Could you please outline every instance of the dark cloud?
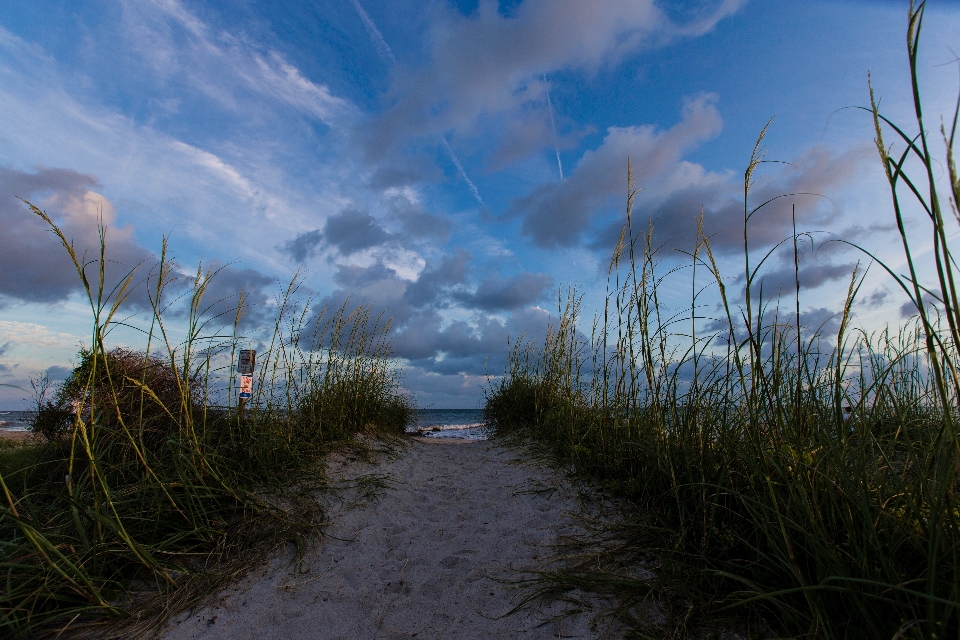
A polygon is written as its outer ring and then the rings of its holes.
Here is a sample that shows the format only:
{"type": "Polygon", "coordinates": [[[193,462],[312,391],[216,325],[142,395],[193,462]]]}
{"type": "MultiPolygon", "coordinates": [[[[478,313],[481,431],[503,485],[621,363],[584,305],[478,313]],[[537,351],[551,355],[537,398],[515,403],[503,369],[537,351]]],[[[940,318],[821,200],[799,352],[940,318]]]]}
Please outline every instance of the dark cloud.
{"type": "Polygon", "coordinates": [[[635,179],[640,186],[651,184],[669,184],[680,180],[679,173],[689,173],[689,167],[680,163],[682,156],[719,132],[721,120],[715,106],[716,96],[704,94],[687,101],[683,107],[681,121],[668,130],[658,132],[653,126],[611,127],[602,144],[597,149],[584,153],[570,176],[564,181],[540,186],[528,195],[515,201],[511,207],[511,214],[523,217],[521,231],[540,247],[574,246],[589,228],[595,216],[609,213],[616,198],[623,199],[626,185],[626,163],[629,156],[632,160],[635,179]]]}
{"type": "Polygon", "coordinates": [[[511,342],[523,337],[541,343],[553,318],[543,310],[529,308],[510,313],[505,320],[479,315],[469,322],[465,320],[456,320],[443,326],[440,316],[433,310],[426,311],[401,327],[393,336],[394,353],[399,357],[407,359],[412,365],[427,371],[447,375],[499,375],[507,358],[511,342]]]}
{"type": "MultiPolygon", "coordinates": [[[[89,261],[99,256],[98,222],[102,219],[106,235],[106,289],[107,293],[137,268],[124,305],[129,309],[150,310],[147,282],[156,276],[157,257],[137,242],[130,226],[117,226],[115,210],[109,201],[90,190],[97,185],[96,177],[65,169],[39,168],[32,173],[0,168],[0,222],[5,230],[0,236],[0,295],[32,302],[56,302],[75,292],[82,293],[82,283],[66,251],[44,222],[15,197],[39,198],[37,203],[60,227],[80,258],[89,261]]],[[[233,323],[240,290],[245,290],[247,308],[242,326],[255,326],[266,320],[268,302],[276,281],[254,270],[229,266],[221,270],[210,280],[201,303],[207,317],[218,317],[218,323],[233,323]]],[[[188,298],[182,297],[195,275],[180,273],[171,279],[163,305],[173,302],[169,313],[182,318],[188,311],[188,298]]],[[[96,262],[87,267],[88,277],[96,287],[96,262]]],[[[172,263],[176,275],[179,268],[172,263]]]]}
{"type": "Polygon", "coordinates": [[[572,130],[554,133],[555,124],[550,121],[551,109],[544,100],[533,108],[527,110],[506,125],[500,139],[499,146],[485,168],[487,173],[498,171],[513,163],[523,160],[547,148],[553,151],[564,151],[577,148],[584,137],[596,130],[589,126],[582,129],[574,129],[574,122],[561,118],[553,118],[572,130]]]}
{"type": "MultiPolygon", "coordinates": [[[[910,318],[919,315],[917,307],[911,300],[908,300],[899,306],[899,313],[901,318],[910,318]]],[[[942,314],[943,305],[931,295],[924,293],[921,298],[924,306],[928,313],[936,313],[935,309],[939,308],[942,314]]]]}
{"type": "MultiPolygon", "coordinates": [[[[752,217],[749,225],[750,245],[755,248],[767,248],[792,235],[791,205],[796,204],[797,222],[799,231],[816,231],[831,226],[839,213],[825,197],[862,170],[866,159],[872,160],[869,149],[859,148],[842,153],[837,153],[825,147],[816,147],[806,151],[794,164],[760,180],[750,194],[750,206],[755,207],[782,194],[808,194],[779,199],[764,207],[752,217]]],[[[660,205],[649,208],[659,237],[665,239],[690,237],[690,225],[704,206],[704,226],[715,252],[727,254],[743,252],[743,209],[742,194],[733,195],[731,185],[713,185],[679,192],[660,205]]]]}
{"type": "MultiPolygon", "coordinates": [[[[46,303],[62,300],[72,293],[81,291],[82,283],[66,251],[44,222],[16,197],[32,201],[50,216],[74,245],[78,258],[91,260],[99,256],[98,220],[105,224],[107,248],[106,279],[107,291],[126,277],[130,270],[140,265],[149,265],[155,262],[153,254],[138,243],[130,226],[118,227],[112,203],[90,190],[98,185],[96,177],[71,170],[39,167],[33,173],[0,167],[0,256],[0,295],[25,301],[46,303]]],[[[146,307],[145,291],[141,287],[128,298],[128,304],[146,307]]],[[[96,287],[96,265],[91,265],[88,269],[96,287]]]]}
{"type": "MultiPolygon", "coordinates": [[[[791,207],[796,206],[797,227],[799,232],[816,232],[835,227],[836,220],[843,212],[828,196],[864,170],[874,152],[864,146],[840,153],[825,147],[816,147],[808,150],[796,161],[760,178],[751,191],[749,204],[754,207],[775,198],[752,217],[749,224],[749,239],[751,250],[766,250],[793,234],[791,207]]],[[[662,197],[647,197],[641,192],[634,207],[633,218],[635,235],[646,233],[649,220],[653,223],[655,245],[691,251],[696,241],[696,222],[703,211],[704,229],[717,256],[743,254],[743,210],[742,181],[719,176],[703,175],[690,184],[670,191],[662,197]]],[[[590,248],[605,252],[613,251],[623,225],[622,220],[609,225],[595,236],[590,248]]],[[[862,237],[867,234],[887,230],[888,226],[872,224],[849,227],[843,231],[844,237],[862,237]]],[[[817,254],[824,256],[842,254],[848,247],[839,243],[824,243],[817,246],[817,254]]],[[[625,185],[625,170],[620,170],[620,189],[625,185]]]]}
{"type": "MultiPolygon", "coordinates": [[[[823,307],[803,309],[800,314],[800,323],[804,341],[809,340],[814,334],[818,334],[821,338],[829,339],[836,336],[839,329],[841,313],[836,310],[823,307]]],[[[795,327],[796,323],[796,313],[780,308],[774,308],[767,311],[764,316],[764,331],[771,328],[775,324],[784,329],[795,327]]],[[[717,333],[722,343],[730,330],[729,320],[725,317],[717,317],[703,324],[702,329],[709,333],[717,333]]],[[[734,330],[739,341],[746,341],[746,329],[742,317],[734,317],[734,330]]],[[[769,348],[773,341],[767,340],[764,348],[769,348]]]]}
{"type": "Polygon", "coordinates": [[[384,191],[391,188],[408,186],[414,184],[442,179],[443,175],[436,165],[429,159],[420,154],[414,155],[407,153],[387,152],[375,166],[366,186],[377,191],[384,191]]]}
{"type": "Polygon", "coordinates": [[[867,307],[873,309],[880,308],[886,305],[891,294],[886,288],[881,287],[871,293],[867,296],[860,299],[867,307]]]}
{"type": "Polygon", "coordinates": [[[471,256],[466,250],[458,249],[454,255],[444,255],[437,264],[426,267],[415,282],[408,285],[403,297],[404,301],[417,308],[434,303],[450,289],[463,284],[466,280],[471,256]]]}
{"type": "MultiPolygon", "coordinates": [[[[213,327],[232,326],[236,320],[241,291],[243,292],[243,306],[238,327],[243,330],[262,328],[272,323],[277,307],[273,300],[280,293],[278,281],[252,269],[213,263],[204,266],[201,281],[206,283],[198,303],[201,321],[213,327]]],[[[181,271],[172,292],[176,299],[167,298],[164,302],[170,307],[164,313],[181,319],[188,316],[192,302],[192,290],[197,272],[189,273],[181,271]]]]}
{"type": "MultiPolygon", "coordinates": [[[[825,338],[835,337],[839,331],[841,315],[837,310],[820,307],[801,312],[800,316],[801,322],[801,327],[817,333],[825,338]]],[[[795,323],[795,314],[791,314],[790,316],[784,319],[784,323],[792,325],[795,323]]]]}
{"type": "Polygon", "coordinates": [[[277,305],[271,304],[273,296],[279,293],[279,284],[277,280],[252,269],[228,266],[221,269],[210,280],[204,293],[201,306],[206,317],[214,319],[217,324],[229,325],[234,323],[241,290],[244,296],[244,303],[239,328],[259,328],[272,321],[277,305]]]}
{"type": "MultiPolygon", "coordinates": [[[[826,283],[841,280],[849,281],[855,267],[856,263],[836,264],[825,264],[817,263],[806,265],[801,263],[799,271],[800,291],[801,298],[803,298],[805,290],[815,289],[826,283]]],[[[764,297],[767,300],[781,296],[794,296],[796,289],[796,277],[793,264],[775,270],[764,272],[758,275],[751,290],[756,299],[762,286],[764,297]]]]}
{"type": "Polygon", "coordinates": [[[0,357],[7,355],[12,349],[16,345],[12,341],[8,341],[0,346],[0,357]]]}
{"type": "Polygon", "coordinates": [[[445,375],[423,369],[409,363],[403,370],[402,385],[421,408],[443,408],[476,409],[482,407],[484,389],[486,381],[485,377],[463,373],[450,375],[445,375]]]}
{"type": "Polygon", "coordinates": [[[322,235],[319,229],[315,229],[297,235],[294,239],[283,244],[281,250],[289,254],[295,262],[301,263],[316,253],[322,242],[322,235]]]}
{"type": "Polygon", "coordinates": [[[525,272],[509,278],[502,278],[494,277],[484,280],[474,293],[458,292],[453,294],[454,298],[471,308],[487,311],[498,311],[509,310],[530,305],[542,299],[547,291],[554,285],[551,277],[542,273],[531,273],[525,272]]]}
{"type": "Polygon", "coordinates": [[[419,203],[413,202],[406,197],[397,195],[390,198],[386,203],[391,217],[399,223],[400,231],[399,236],[408,239],[429,239],[444,243],[449,239],[453,224],[448,219],[428,213],[419,203]]]}
{"type": "Polygon", "coordinates": [[[426,241],[445,242],[449,239],[453,224],[448,219],[428,212],[423,206],[403,195],[393,195],[386,199],[384,221],[379,220],[369,213],[348,207],[329,217],[322,228],[304,232],[279,247],[298,263],[318,253],[324,245],[334,249],[342,256],[349,256],[360,251],[376,247],[400,247],[405,248],[418,247],[426,241]]]}
{"type": "Polygon", "coordinates": [[[368,266],[338,265],[335,280],[341,288],[316,301],[308,325],[316,324],[322,308],[327,312],[345,307],[349,313],[361,305],[369,306],[374,317],[381,314],[392,323],[393,354],[408,361],[423,371],[435,374],[476,376],[484,373],[487,360],[498,373],[506,358],[509,338],[516,339],[521,335],[544,336],[549,319],[547,312],[528,306],[541,297],[552,284],[550,278],[542,274],[522,274],[509,278],[490,277],[472,291],[467,287],[471,258],[468,252],[459,250],[426,265],[415,282],[409,282],[381,263],[368,266]],[[438,309],[448,306],[474,310],[469,317],[445,321],[438,309]],[[486,316],[488,311],[508,311],[505,320],[486,316]]]}
{"type": "Polygon", "coordinates": [[[379,262],[367,267],[355,265],[337,265],[337,271],[334,275],[334,281],[340,286],[353,291],[362,290],[369,286],[373,286],[383,281],[398,282],[399,278],[394,270],[379,262]]]}
{"type": "Polygon", "coordinates": [[[348,208],[328,218],[323,228],[323,236],[329,246],[335,247],[342,255],[350,255],[359,251],[379,245],[389,239],[390,235],[371,214],[348,208]]]}

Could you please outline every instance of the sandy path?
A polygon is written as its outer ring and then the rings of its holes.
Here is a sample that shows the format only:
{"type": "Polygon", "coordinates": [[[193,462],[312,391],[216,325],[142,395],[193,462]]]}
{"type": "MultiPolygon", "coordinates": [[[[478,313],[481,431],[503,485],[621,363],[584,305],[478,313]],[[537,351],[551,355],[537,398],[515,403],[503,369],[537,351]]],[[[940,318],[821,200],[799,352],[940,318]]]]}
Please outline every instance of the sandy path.
{"type": "Polygon", "coordinates": [[[279,557],[220,595],[214,605],[175,620],[163,637],[167,640],[230,638],[324,639],[385,638],[594,638],[586,614],[540,624],[553,611],[533,611],[502,617],[517,601],[520,593],[494,578],[516,577],[515,570],[544,567],[551,554],[550,544],[573,529],[568,516],[579,509],[569,489],[533,492],[561,482],[548,471],[517,463],[518,453],[484,441],[461,444],[415,441],[399,457],[374,464],[356,462],[330,465],[331,480],[355,484],[358,477],[388,477],[392,487],[378,492],[378,498],[357,507],[358,496],[331,505],[328,537],[309,553],[299,569],[279,557]]]}

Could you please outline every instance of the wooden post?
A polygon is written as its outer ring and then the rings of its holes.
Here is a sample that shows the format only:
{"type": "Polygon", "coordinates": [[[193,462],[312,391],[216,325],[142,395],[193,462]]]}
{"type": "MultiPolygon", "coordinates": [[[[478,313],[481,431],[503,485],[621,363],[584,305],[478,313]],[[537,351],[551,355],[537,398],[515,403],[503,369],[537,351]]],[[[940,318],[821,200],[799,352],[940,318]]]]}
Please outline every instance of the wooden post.
{"type": "Polygon", "coordinates": [[[248,399],[252,396],[253,374],[255,367],[255,363],[256,351],[251,349],[244,349],[239,351],[239,357],[238,368],[240,375],[239,399],[238,408],[240,417],[245,417],[246,403],[248,399]]]}

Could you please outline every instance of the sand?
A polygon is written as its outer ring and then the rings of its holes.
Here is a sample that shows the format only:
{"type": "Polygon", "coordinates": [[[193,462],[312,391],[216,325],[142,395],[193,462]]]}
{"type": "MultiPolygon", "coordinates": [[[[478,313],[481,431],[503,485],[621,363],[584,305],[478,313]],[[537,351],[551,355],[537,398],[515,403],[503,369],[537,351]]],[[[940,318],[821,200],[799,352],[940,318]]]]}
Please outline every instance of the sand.
{"type": "Polygon", "coordinates": [[[598,638],[610,630],[591,630],[591,614],[580,614],[550,620],[564,609],[556,603],[506,616],[523,594],[505,581],[518,578],[523,570],[547,568],[556,556],[558,539],[579,531],[574,517],[581,510],[571,489],[550,470],[522,463],[522,453],[490,442],[415,438],[399,455],[375,463],[335,460],[327,467],[332,482],[346,488],[337,501],[327,497],[330,523],[325,538],[309,551],[300,566],[291,565],[289,556],[276,556],[215,597],[205,608],[177,616],[160,636],[166,640],[207,639],[385,639],[598,638]],[[367,499],[357,487],[384,485],[389,485],[367,499]]]}
{"type": "Polygon", "coordinates": [[[43,439],[30,431],[0,429],[0,439],[6,440],[11,442],[33,444],[39,444],[43,439]]]}

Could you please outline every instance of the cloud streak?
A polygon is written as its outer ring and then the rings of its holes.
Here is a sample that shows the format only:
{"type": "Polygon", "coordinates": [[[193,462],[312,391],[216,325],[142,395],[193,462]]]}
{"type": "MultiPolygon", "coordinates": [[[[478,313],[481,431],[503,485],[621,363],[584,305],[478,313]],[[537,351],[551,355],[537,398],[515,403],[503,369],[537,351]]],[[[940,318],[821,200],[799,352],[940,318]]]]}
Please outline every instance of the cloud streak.
{"type": "Polygon", "coordinates": [[[134,52],[153,73],[156,82],[165,85],[174,80],[188,83],[195,90],[232,110],[242,109],[245,102],[243,92],[250,92],[271,98],[294,109],[332,125],[354,115],[354,108],[349,102],[333,95],[327,86],[310,81],[277,51],[260,52],[243,37],[225,32],[216,33],[178,0],[152,0],[140,1],[123,0],[122,5],[122,32],[130,51],[134,52]]]}
{"type": "Polygon", "coordinates": [[[350,0],[359,15],[376,48],[379,55],[390,65],[396,64],[395,55],[383,37],[376,25],[364,9],[358,0],[350,0]]]}
{"type": "Polygon", "coordinates": [[[446,139],[447,138],[441,138],[444,147],[457,170],[458,174],[464,181],[479,204],[484,205],[484,203],[475,184],[471,181],[459,159],[446,139]]]}

